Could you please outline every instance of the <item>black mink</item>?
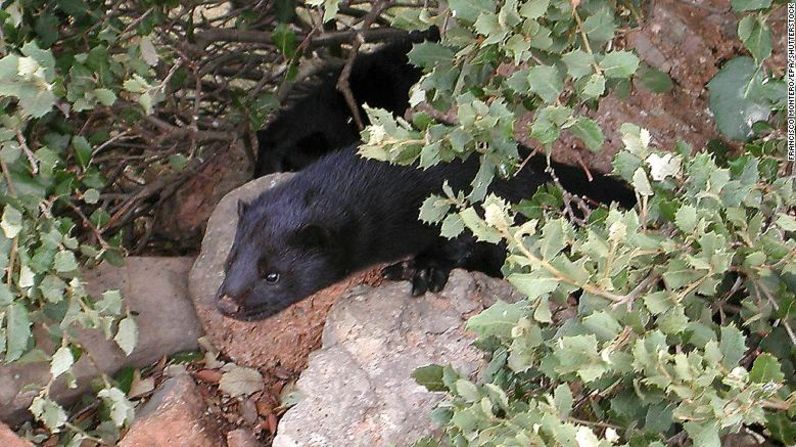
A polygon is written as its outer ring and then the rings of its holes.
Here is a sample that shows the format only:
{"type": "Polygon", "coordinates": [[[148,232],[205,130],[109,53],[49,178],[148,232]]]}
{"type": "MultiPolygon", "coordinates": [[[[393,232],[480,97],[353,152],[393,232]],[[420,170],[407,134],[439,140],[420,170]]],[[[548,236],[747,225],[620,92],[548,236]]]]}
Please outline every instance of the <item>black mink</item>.
{"type": "MultiPolygon", "coordinates": [[[[263,193],[249,204],[239,203],[237,232],[225,268],[226,276],[218,292],[220,311],[230,317],[246,320],[266,318],[356,271],[381,262],[395,261],[414,254],[409,275],[404,269],[393,266],[384,272],[391,277],[412,279],[413,294],[442,290],[451,268],[462,267],[498,276],[505,254],[503,248],[485,243],[476,243],[472,236],[464,235],[452,241],[440,237],[438,228],[418,220],[418,210],[424,199],[432,194],[440,194],[445,178],[454,191],[467,190],[478,168],[478,158],[438,165],[424,170],[365,159],[358,156],[356,145],[326,155],[288,180],[263,193]]],[[[554,168],[564,187],[577,194],[584,194],[598,201],[617,201],[626,206],[632,206],[635,196],[622,182],[598,174],[592,182],[587,182],[583,173],[577,168],[556,164],[554,168]]],[[[494,180],[490,191],[510,201],[530,197],[540,185],[550,180],[538,158],[510,180],[494,180]]]]}

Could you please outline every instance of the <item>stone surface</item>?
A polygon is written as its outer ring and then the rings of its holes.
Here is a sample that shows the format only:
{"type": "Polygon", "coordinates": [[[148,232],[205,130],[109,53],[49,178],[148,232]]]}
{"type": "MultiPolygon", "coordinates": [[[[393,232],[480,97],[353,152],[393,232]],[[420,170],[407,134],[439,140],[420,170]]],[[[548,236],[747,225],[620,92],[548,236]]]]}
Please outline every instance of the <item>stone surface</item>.
{"type": "Polygon", "coordinates": [[[197,387],[188,374],[180,374],[166,380],[160,385],[151,398],[138,413],[134,422],[119,444],[120,447],[216,447],[226,445],[216,423],[205,415],[206,406],[197,387]]]}
{"type": "Polygon", "coordinates": [[[261,444],[250,430],[243,428],[232,430],[227,433],[227,443],[228,447],[256,447],[261,445],[261,444]]]}
{"type": "Polygon", "coordinates": [[[284,377],[294,375],[304,368],[308,354],[317,347],[329,307],[351,286],[365,281],[374,282],[377,276],[370,273],[359,273],[311,296],[280,313],[265,320],[250,322],[243,322],[224,317],[215,309],[216,293],[223,279],[223,266],[235,234],[237,222],[237,203],[239,199],[250,201],[266,189],[289,177],[292,174],[274,174],[257,179],[231,192],[222,199],[209,219],[201,250],[190,273],[190,290],[198,315],[205,330],[215,347],[230,357],[235,363],[260,369],[273,379],[274,375],[284,377]],[[278,374],[270,374],[277,370],[278,374]]]}
{"type": "Polygon", "coordinates": [[[379,289],[362,286],[355,289],[333,306],[324,329],[321,349],[310,356],[309,364],[296,385],[304,399],[282,416],[273,447],[311,447],[408,445],[415,440],[434,431],[429,415],[434,406],[442,397],[441,393],[432,393],[414,382],[410,375],[415,368],[433,363],[452,364],[463,373],[472,374],[482,363],[483,352],[470,345],[474,338],[463,329],[466,318],[478,312],[499,298],[510,302],[520,298],[506,282],[475,273],[455,270],[443,292],[416,298],[410,296],[410,284],[406,282],[384,284],[379,289]]]}
{"type": "MultiPolygon", "coordinates": [[[[193,258],[173,258],[129,257],[123,267],[119,268],[104,264],[95,269],[84,273],[86,288],[92,295],[97,296],[107,289],[119,289],[124,297],[126,305],[138,315],[136,320],[139,328],[139,338],[136,348],[128,358],[112,340],[106,340],[101,332],[94,330],[78,330],[78,340],[91,354],[100,370],[110,375],[125,366],[143,366],[151,364],[163,357],[179,351],[198,349],[196,339],[203,334],[187,292],[187,277],[193,258]]],[[[32,363],[20,365],[0,365],[0,419],[13,425],[31,417],[27,408],[38,390],[23,388],[27,383],[46,384],[49,379],[49,363],[32,363]]],[[[89,356],[83,356],[74,367],[78,387],[74,389],[66,388],[64,380],[56,381],[50,394],[60,401],[67,402],[88,390],[89,381],[98,376],[97,370],[89,360],[89,356]]]]}
{"type": "Polygon", "coordinates": [[[0,446],[7,447],[33,447],[32,443],[19,437],[6,425],[0,422],[0,446]]]}

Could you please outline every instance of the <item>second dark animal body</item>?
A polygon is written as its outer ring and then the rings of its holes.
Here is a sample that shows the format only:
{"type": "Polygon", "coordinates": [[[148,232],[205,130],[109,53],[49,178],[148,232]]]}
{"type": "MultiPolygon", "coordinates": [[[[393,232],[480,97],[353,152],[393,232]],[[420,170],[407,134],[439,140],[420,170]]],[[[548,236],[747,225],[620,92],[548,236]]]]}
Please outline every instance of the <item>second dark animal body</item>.
{"type": "MultiPolygon", "coordinates": [[[[355,145],[327,155],[286,181],[265,192],[249,204],[240,203],[238,229],[225,267],[226,275],[219,292],[218,308],[227,316],[247,320],[266,318],[353,272],[381,262],[395,261],[414,254],[413,293],[441,290],[452,268],[461,267],[498,275],[505,253],[501,247],[477,242],[469,235],[451,241],[439,237],[439,229],[418,220],[418,210],[423,200],[431,194],[440,194],[443,182],[446,178],[454,191],[467,189],[478,168],[478,161],[473,157],[423,170],[364,159],[357,155],[355,145]]],[[[614,200],[631,206],[635,196],[623,183],[601,175],[588,183],[580,169],[556,164],[555,169],[565,188],[603,202],[614,200]]],[[[495,180],[489,191],[511,201],[529,197],[540,185],[550,180],[546,173],[531,163],[510,180],[495,180]]]]}
{"type": "MultiPolygon", "coordinates": [[[[353,121],[351,109],[336,86],[342,68],[330,68],[320,73],[317,81],[300,86],[295,98],[266,127],[257,133],[259,150],[255,171],[256,178],[274,172],[297,171],[307,166],[329,151],[342,148],[359,140],[359,130],[353,121]]],[[[413,31],[398,40],[384,44],[372,52],[359,54],[353,64],[349,82],[354,97],[359,107],[360,115],[366,119],[362,104],[383,109],[401,117],[409,105],[409,90],[423,75],[420,69],[409,64],[407,54],[412,48],[413,42],[439,39],[439,31],[433,27],[425,31],[413,31]]]]}

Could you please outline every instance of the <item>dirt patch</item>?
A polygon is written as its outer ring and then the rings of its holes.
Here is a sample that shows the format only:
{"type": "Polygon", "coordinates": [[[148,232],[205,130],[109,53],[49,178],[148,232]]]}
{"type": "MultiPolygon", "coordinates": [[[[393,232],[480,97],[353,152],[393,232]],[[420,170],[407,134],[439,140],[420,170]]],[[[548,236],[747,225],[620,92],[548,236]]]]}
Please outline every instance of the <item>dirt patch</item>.
{"type": "MultiPolygon", "coordinates": [[[[572,165],[584,165],[601,172],[610,172],[612,159],[621,146],[619,127],[627,121],[649,129],[655,142],[661,149],[672,149],[676,141],[684,141],[697,150],[703,148],[707,142],[720,137],[708,107],[708,92],[705,86],[725,61],[744,51],[736,33],[738,17],[731,11],[729,0],[711,0],[692,3],[686,0],[656,0],[646,12],[644,24],[638,29],[631,30],[616,40],[617,44],[635,51],[646,64],[668,74],[674,83],[674,88],[667,93],[655,93],[647,89],[636,78],[628,97],[613,93],[601,99],[596,109],[581,112],[597,121],[606,133],[605,147],[596,154],[582,146],[580,142],[566,132],[553,149],[553,158],[560,162],[572,165]]],[[[528,136],[533,118],[531,113],[520,119],[516,127],[517,139],[533,147],[535,143],[528,136]]],[[[771,23],[775,31],[778,24],[771,23]]]]}
{"type": "Polygon", "coordinates": [[[175,192],[165,198],[156,215],[153,235],[157,239],[165,240],[179,248],[194,253],[200,244],[202,235],[208,218],[217,204],[225,194],[250,180],[253,172],[253,162],[250,155],[248,155],[243,141],[239,139],[230,146],[230,150],[215,155],[202,166],[197,173],[176,188],[175,192]]]}
{"type": "Polygon", "coordinates": [[[377,285],[381,282],[380,267],[363,272],[359,272],[331,286],[316,293],[297,304],[274,316],[262,321],[245,322],[223,317],[213,308],[201,307],[198,311],[199,317],[205,324],[205,329],[216,347],[237,364],[256,368],[271,378],[273,383],[280,382],[284,383],[296,377],[306,366],[308,355],[318,347],[326,318],[330,307],[350,289],[359,284],[377,285]]]}

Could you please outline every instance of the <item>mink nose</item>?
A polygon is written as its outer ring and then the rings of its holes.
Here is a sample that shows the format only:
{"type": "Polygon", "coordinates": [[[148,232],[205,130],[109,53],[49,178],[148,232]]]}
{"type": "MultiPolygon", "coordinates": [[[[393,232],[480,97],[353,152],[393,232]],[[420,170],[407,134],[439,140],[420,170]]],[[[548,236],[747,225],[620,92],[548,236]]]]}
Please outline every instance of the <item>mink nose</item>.
{"type": "Polygon", "coordinates": [[[241,306],[234,298],[229,295],[224,294],[218,299],[217,304],[217,309],[224,315],[232,316],[238,314],[241,308],[241,306]]]}

